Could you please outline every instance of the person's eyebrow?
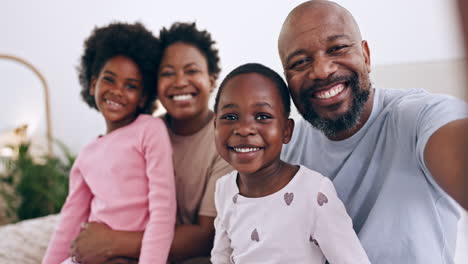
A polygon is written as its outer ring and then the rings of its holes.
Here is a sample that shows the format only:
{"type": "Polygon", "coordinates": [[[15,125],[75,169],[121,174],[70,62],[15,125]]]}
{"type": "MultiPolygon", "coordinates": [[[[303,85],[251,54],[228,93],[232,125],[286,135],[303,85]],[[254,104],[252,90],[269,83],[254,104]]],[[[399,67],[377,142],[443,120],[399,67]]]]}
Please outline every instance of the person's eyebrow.
{"type": "Polygon", "coordinates": [[[187,68],[193,66],[197,66],[199,65],[195,62],[191,62],[186,64],[185,63],[184,68],[187,68]]]}
{"type": "Polygon", "coordinates": [[[173,66],[168,64],[164,64],[163,66],[163,63],[160,67],[161,69],[165,68],[169,68],[173,69],[175,67],[173,66]]]}
{"type": "Polygon", "coordinates": [[[340,39],[346,39],[351,40],[351,37],[349,35],[345,34],[337,34],[335,35],[334,35],[327,37],[327,41],[330,42],[340,39]]]}
{"type": "Polygon", "coordinates": [[[301,54],[305,53],[305,50],[303,49],[299,49],[301,50],[297,50],[287,56],[286,61],[286,65],[288,65],[289,64],[291,59],[296,56],[301,54]]]}
{"type": "Polygon", "coordinates": [[[141,81],[142,80],[131,78],[127,78],[127,81],[136,82],[140,83],[141,81]]]}
{"type": "Polygon", "coordinates": [[[109,74],[115,76],[116,76],[118,75],[113,72],[109,70],[105,70],[104,73],[109,74]]]}
{"type": "MultiPolygon", "coordinates": [[[[265,102],[258,102],[253,104],[254,107],[267,107],[273,109],[273,108],[269,103],[265,102]]],[[[234,103],[229,103],[222,106],[221,109],[229,109],[238,108],[238,105],[234,103]]]]}
{"type": "MultiPolygon", "coordinates": [[[[351,38],[349,35],[345,34],[335,34],[337,35],[333,35],[326,38],[327,42],[331,42],[335,41],[339,39],[346,39],[351,40],[351,38]]],[[[296,56],[305,53],[305,51],[304,49],[300,49],[296,51],[287,56],[286,60],[286,64],[289,64],[291,59],[296,56]]]]}
{"type": "Polygon", "coordinates": [[[222,111],[224,109],[229,109],[238,108],[237,104],[231,103],[227,104],[226,104],[221,107],[222,111]]]}
{"type": "MultiPolygon", "coordinates": [[[[105,70],[104,73],[111,75],[115,77],[117,77],[117,74],[109,70],[105,70]]],[[[139,79],[129,78],[125,79],[128,81],[137,82],[141,82],[141,80],[139,79]]]]}
{"type": "Polygon", "coordinates": [[[258,102],[253,105],[256,107],[267,107],[273,109],[273,108],[269,103],[265,102],[258,102]]]}

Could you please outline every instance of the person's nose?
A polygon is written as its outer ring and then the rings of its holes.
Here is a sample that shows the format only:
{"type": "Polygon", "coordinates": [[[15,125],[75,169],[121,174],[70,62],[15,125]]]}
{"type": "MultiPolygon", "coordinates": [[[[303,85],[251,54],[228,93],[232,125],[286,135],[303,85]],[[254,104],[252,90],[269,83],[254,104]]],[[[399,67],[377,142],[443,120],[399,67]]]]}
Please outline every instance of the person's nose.
{"type": "Polygon", "coordinates": [[[121,95],[123,94],[126,87],[126,85],[125,83],[120,81],[116,81],[115,83],[116,84],[112,86],[113,90],[112,88],[112,93],[115,95],[121,95]]]}
{"type": "Polygon", "coordinates": [[[188,85],[188,81],[187,76],[182,72],[178,72],[180,73],[176,73],[175,79],[175,83],[174,83],[176,88],[182,88],[188,85]]]}
{"type": "Polygon", "coordinates": [[[239,136],[245,137],[256,134],[256,129],[255,125],[254,120],[245,119],[241,119],[237,124],[234,133],[239,136]]]}
{"type": "Polygon", "coordinates": [[[311,68],[309,72],[309,78],[312,80],[317,80],[315,79],[323,80],[327,79],[329,76],[337,71],[337,66],[333,60],[324,56],[317,56],[314,60],[311,66],[311,68]]]}

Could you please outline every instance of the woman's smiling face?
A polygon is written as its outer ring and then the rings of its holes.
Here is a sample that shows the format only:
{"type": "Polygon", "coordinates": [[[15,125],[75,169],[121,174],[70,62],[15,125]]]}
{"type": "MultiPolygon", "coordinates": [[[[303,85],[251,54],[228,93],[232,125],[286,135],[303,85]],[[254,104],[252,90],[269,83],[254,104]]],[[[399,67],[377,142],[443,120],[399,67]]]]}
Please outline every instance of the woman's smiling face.
{"type": "Polygon", "coordinates": [[[190,119],[208,110],[208,101],[211,93],[215,86],[215,77],[209,74],[206,57],[195,46],[181,42],[176,42],[165,49],[161,63],[158,76],[158,92],[160,101],[172,118],[181,120],[190,119]]]}

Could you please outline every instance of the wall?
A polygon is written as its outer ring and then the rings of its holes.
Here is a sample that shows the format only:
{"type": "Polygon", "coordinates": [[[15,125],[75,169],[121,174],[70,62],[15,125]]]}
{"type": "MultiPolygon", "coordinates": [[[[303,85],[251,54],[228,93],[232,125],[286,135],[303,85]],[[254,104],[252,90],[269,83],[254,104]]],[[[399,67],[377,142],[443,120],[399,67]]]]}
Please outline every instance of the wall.
{"type": "Polygon", "coordinates": [[[371,74],[372,81],[375,87],[390,87],[403,89],[414,88],[424,88],[435,93],[443,93],[467,100],[468,99],[466,78],[465,73],[466,60],[462,59],[455,59],[453,60],[433,61],[380,65],[373,67],[371,74]]]}
{"type": "MultiPolygon", "coordinates": [[[[218,42],[222,64],[221,78],[230,70],[242,63],[256,61],[268,65],[282,73],[282,68],[277,54],[276,41],[282,23],[288,12],[301,1],[272,1],[264,0],[250,1],[246,0],[234,1],[133,1],[64,1],[54,0],[32,1],[23,0],[11,1],[3,0],[0,10],[0,53],[9,53],[25,58],[41,70],[46,77],[51,90],[51,104],[54,135],[68,145],[76,152],[99,133],[104,132],[104,123],[98,114],[86,106],[79,98],[79,87],[75,69],[82,51],[82,43],[95,25],[103,25],[115,20],[130,21],[141,21],[156,33],[162,26],[168,26],[175,21],[197,21],[200,27],[208,29],[218,42]]],[[[369,41],[373,65],[446,60],[459,58],[463,56],[454,2],[450,0],[404,0],[388,1],[365,0],[361,1],[343,0],[338,2],[350,9],[360,24],[363,36],[369,41]]],[[[18,99],[12,95],[17,92],[15,86],[17,81],[10,82],[0,79],[3,94],[1,100],[8,98],[18,99]]],[[[43,116],[40,109],[28,114],[33,116],[31,122],[38,122],[37,133],[44,133],[43,116]]],[[[0,122],[0,132],[12,128],[10,123],[0,122]]],[[[4,110],[0,115],[0,120],[10,118],[4,110]]]]}

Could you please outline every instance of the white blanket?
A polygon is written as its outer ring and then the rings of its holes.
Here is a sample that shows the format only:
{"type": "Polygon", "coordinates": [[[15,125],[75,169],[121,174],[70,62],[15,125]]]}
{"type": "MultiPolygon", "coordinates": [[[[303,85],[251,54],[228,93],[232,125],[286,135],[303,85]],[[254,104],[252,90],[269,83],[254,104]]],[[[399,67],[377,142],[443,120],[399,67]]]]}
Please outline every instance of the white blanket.
{"type": "Polygon", "coordinates": [[[24,221],[14,224],[0,226],[0,263],[5,264],[9,263],[20,264],[40,264],[55,226],[58,220],[58,215],[50,215],[48,216],[24,221]]]}

